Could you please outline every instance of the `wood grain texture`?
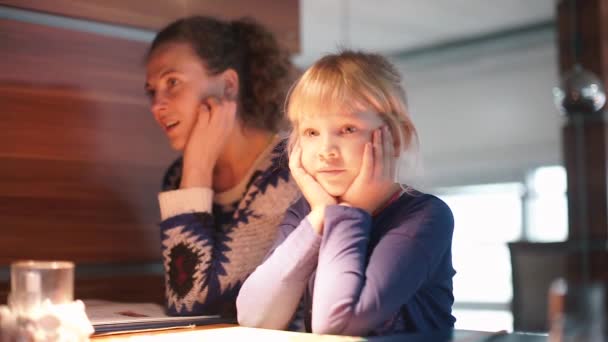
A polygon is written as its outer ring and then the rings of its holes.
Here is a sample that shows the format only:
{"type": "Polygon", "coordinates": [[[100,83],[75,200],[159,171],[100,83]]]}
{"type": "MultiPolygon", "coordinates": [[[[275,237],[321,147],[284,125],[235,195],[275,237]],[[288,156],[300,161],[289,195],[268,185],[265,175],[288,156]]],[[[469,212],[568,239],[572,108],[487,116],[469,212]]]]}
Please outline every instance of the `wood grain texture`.
{"type": "Polygon", "coordinates": [[[276,35],[278,40],[293,53],[298,52],[300,43],[299,32],[299,0],[284,0],[280,1],[266,0],[232,0],[212,1],[190,0],[157,0],[153,1],[143,0],[131,0],[127,1],[117,0],[56,0],[52,1],[30,0],[0,0],[0,4],[26,9],[78,18],[149,29],[156,31],[179,17],[197,14],[214,16],[227,19],[232,19],[247,16],[252,17],[267,27],[276,35]]]}
{"type": "Polygon", "coordinates": [[[159,261],[160,257],[159,216],[156,197],[164,169],[175,156],[150,114],[143,91],[144,75],[142,59],[146,46],[142,43],[6,20],[0,20],[0,88],[0,131],[0,214],[3,224],[3,237],[0,241],[0,266],[18,259],[67,259],[79,262],[159,261]]]}
{"type": "Polygon", "coordinates": [[[604,0],[587,0],[578,2],[566,1],[557,1],[557,19],[559,58],[559,68],[562,73],[572,70],[576,61],[586,68],[596,74],[606,86],[608,79],[608,2],[604,0]],[[575,45],[580,50],[575,62],[575,45]]]}
{"type": "MultiPolygon", "coordinates": [[[[605,265],[608,260],[608,253],[605,247],[608,240],[608,126],[605,121],[603,112],[596,115],[585,115],[579,127],[571,116],[562,129],[563,158],[567,173],[568,191],[568,199],[569,241],[580,243],[585,240],[603,245],[603,250],[596,250],[587,254],[581,253],[569,256],[568,281],[574,283],[579,282],[588,277],[606,283],[608,276],[605,265]],[[577,148],[584,144],[584,153],[579,153],[577,148]]],[[[608,84],[608,2],[601,0],[590,0],[586,1],[560,1],[556,3],[557,17],[559,64],[559,72],[562,77],[574,68],[575,63],[592,72],[606,85],[608,84]]]]}
{"type": "Polygon", "coordinates": [[[601,120],[591,120],[582,123],[581,132],[577,132],[576,123],[568,122],[562,127],[562,147],[565,166],[567,170],[568,196],[569,239],[577,241],[584,238],[586,230],[590,240],[608,241],[608,233],[606,229],[608,225],[607,168],[607,148],[608,126],[601,120]],[[585,152],[581,159],[577,151],[578,142],[584,146],[585,152]],[[583,159],[584,165],[579,169],[578,161],[583,159]],[[587,205],[584,211],[581,206],[583,202],[587,205]],[[578,133],[582,134],[580,143],[578,133]],[[584,197],[584,202],[581,198],[582,193],[584,197]],[[580,180],[585,180],[581,185],[580,180]]]}
{"type": "MultiPolygon", "coordinates": [[[[92,277],[80,278],[75,280],[75,292],[74,297],[77,299],[101,299],[122,302],[150,302],[163,304],[164,298],[164,278],[160,275],[116,275],[118,276],[92,277]]],[[[0,305],[6,304],[6,299],[9,292],[9,285],[6,283],[0,283],[0,305]]]]}

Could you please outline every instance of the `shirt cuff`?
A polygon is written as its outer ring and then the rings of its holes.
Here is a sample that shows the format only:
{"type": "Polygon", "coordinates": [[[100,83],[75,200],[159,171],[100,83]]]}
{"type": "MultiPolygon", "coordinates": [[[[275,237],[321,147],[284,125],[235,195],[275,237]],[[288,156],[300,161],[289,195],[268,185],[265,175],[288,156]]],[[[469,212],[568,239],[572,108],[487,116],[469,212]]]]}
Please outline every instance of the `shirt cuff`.
{"type": "Polygon", "coordinates": [[[161,221],[171,217],[186,213],[204,212],[211,213],[213,196],[213,190],[209,188],[197,188],[190,188],[159,192],[158,197],[161,215],[161,221]]]}

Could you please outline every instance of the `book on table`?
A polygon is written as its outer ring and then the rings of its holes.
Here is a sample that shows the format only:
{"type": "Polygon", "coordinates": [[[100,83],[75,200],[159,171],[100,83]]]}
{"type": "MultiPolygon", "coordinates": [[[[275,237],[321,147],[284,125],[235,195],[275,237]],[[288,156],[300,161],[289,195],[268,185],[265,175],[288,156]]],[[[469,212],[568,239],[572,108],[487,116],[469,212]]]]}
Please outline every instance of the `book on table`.
{"type": "Polygon", "coordinates": [[[235,320],[223,318],[217,315],[187,316],[168,316],[165,312],[164,307],[158,304],[152,303],[129,303],[99,300],[84,300],[87,315],[95,330],[95,335],[102,334],[128,332],[144,330],[150,330],[169,329],[202,325],[226,323],[236,323],[235,320]]]}

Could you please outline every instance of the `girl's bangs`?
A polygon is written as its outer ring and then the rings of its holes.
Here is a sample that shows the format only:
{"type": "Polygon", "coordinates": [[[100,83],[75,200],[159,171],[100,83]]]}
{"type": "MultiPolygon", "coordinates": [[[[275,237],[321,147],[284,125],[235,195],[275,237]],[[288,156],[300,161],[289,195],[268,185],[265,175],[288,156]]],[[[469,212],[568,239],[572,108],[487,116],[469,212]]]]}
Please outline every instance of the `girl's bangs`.
{"type": "Polygon", "coordinates": [[[296,85],[292,92],[287,110],[289,118],[292,122],[299,122],[303,116],[327,114],[327,113],[350,112],[358,111],[370,107],[358,101],[362,98],[357,96],[356,92],[348,87],[341,75],[328,75],[330,76],[312,75],[309,79],[304,79],[296,85]]]}

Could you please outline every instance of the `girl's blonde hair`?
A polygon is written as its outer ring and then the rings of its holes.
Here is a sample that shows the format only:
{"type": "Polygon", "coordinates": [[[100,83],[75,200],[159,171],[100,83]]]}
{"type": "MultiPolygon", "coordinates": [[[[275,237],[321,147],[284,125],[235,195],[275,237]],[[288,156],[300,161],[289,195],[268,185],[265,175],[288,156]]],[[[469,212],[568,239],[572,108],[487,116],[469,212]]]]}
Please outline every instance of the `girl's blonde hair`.
{"type": "Polygon", "coordinates": [[[390,129],[400,152],[407,151],[418,141],[415,127],[408,113],[407,108],[406,94],[401,84],[401,76],[395,67],[384,57],[377,54],[346,50],[336,54],[327,55],[319,60],[306,70],[290,90],[287,98],[285,111],[292,125],[288,148],[290,153],[296,141],[299,122],[303,116],[318,115],[347,111],[354,112],[365,110],[371,110],[378,113],[390,129]]]}

